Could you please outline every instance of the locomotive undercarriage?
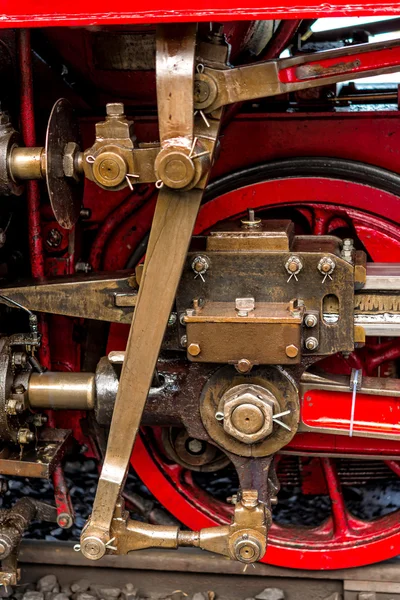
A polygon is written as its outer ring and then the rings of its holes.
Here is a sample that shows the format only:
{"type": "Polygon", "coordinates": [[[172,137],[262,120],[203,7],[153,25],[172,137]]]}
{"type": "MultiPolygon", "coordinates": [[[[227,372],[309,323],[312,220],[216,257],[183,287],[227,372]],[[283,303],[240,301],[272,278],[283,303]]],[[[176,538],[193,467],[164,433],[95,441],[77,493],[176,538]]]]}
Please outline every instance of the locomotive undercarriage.
{"type": "MultiPolygon", "coordinates": [[[[395,442],[399,440],[398,409],[400,379],[362,375],[362,369],[354,367],[348,375],[330,374],[316,364],[323,358],[339,354],[347,358],[366,344],[366,336],[396,338],[400,331],[400,266],[368,261],[366,253],[350,236],[297,234],[291,219],[260,218],[250,201],[242,218],[209,227],[205,235],[192,235],[212,165],[218,160],[219,131],[225,105],[326,85],[371,74],[397,72],[400,42],[387,42],[300,56],[230,69],[227,46],[220,29],[213,29],[207,39],[198,39],[195,25],[159,26],[156,39],[156,72],[159,143],[138,143],[122,103],[108,103],[106,121],[96,122],[96,140],[83,150],[70,104],[62,98],[55,104],[48,123],[45,147],[23,147],[7,116],[2,113],[0,147],[0,191],[5,195],[22,193],[22,182],[45,179],[54,216],[61,228],[72,229],[85,212],[82,205],[83,180],[111,192],[153,182],[159,191],[149,239],[137,262],[145,254],[145,263],[122,273],[83,274],[1,287],[1,302],[28,315],[29,332],[19,331],[1,338],[0,361],[1,474],[61,478],[60,465],[71,432],[54,426],[54,414],[40,411],[77,410],[91,412],[94,426],[109,429],[106,451],[92,514],[83,530],[79,548],[87,558],[97,560],[107,553],[123,554],[139,548],[197,546],[249,564],[264,557],[279,486],[275,455],[288,450],[297,433],[318,433],[395,442]],[[237,472],[241,490],[233,500],[232,523],[188,532],[172,526],[145,524],[129,519],[121,494],[139,426],[163,427],[170,457],[196,467],[230,459],[237,472]],[[44,368],[38,355],[45,327],[37,312],[108,323],[131,324],[126,350],[113,350],[90,370],[63,373],[44,368]],[[329,393],[333,399],[346,396],[347,415],[330,410],[329,393]],[[370,412],[372,403],[379,405],[378,416],[370,412]],[[328,393],[324,401],[317,392],[328,393]]],[[[17,547],[29,519],[23,519],[17,506],[4,516],[0,530],[0,557],[3,561],[3,583],[15,582],[17,547]]],[[[69,507],[58,515],[59,524],[70,525],[69,507]]],[[[385,457],[396,461],[396,453],[385,457]]]]}

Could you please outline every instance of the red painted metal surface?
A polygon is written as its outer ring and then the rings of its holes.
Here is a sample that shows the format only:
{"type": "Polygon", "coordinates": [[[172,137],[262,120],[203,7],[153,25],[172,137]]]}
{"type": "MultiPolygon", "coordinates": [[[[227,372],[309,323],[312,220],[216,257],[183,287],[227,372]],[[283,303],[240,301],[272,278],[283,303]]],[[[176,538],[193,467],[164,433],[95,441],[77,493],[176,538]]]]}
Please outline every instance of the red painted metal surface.
{"type": "MultiPolygon", "coordinates": [[[[303,423],[309,427],[348,432],[350,427],[350,420],[352,400],[352,394],[348,392],[337,392],[310,390],[304,396],[301,405],[301,418],[303,423]]],[[[395,435],[400,437],[400,398],[377,396],[358,393],[356,399],[354,422],[354,433],[373,434],[382,436],[389,435],[395,435]]]]}
{"type": "Polygon", "coordinates": [[[193,0],[176,0],[173,5],[166,4],[164,0],[153,0],[144,4],[133,4],[128,0],[116,0],[112,5],[106,0],[86,0],[85,4],[77,0],[59,0],[55,2],[48,0],[39,0],[33,5],[27,0],[16,2],[12,0],[3,0],[1,6],[1,18],[0,23],[2,27],[45,26],[85,26],[113,24],[204,21],[222,21],[294,18],[311,18],[335,16],[397,15],[400,11],[398,4],[380,0],[358,3],[350,3],[344,0],[336,0],[330,4],[309,0],[299,0],[294,4],[287,1],[278,3],[271,0],[267,2],[259,0],[244,0],[233,4],[227,0],[204,0],[200,2],[193,0]]]}

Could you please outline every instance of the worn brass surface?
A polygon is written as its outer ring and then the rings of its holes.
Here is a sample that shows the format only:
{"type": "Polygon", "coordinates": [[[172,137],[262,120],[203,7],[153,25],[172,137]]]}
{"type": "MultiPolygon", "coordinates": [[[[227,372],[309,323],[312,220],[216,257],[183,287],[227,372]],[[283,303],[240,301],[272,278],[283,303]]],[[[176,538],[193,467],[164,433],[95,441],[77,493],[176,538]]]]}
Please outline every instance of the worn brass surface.
{"type": "MultiPolygon", "coordinates": [[[[186,256],[206,180],[200,188],[182,193],[169,190],[165,186],[160,190],[151,230],[135,313],[129,336],[111,425],[106,454],[90,519],[82,532],[81,551],[90,558],[98,559],[107,551],[106,544],[111,538],[110,530],[114,511],[125,477],[132,449],[137,433],[153,376],[156,363],[186,256]]],[[[156,67],[160,136],[161,143],[167,145],[171,136],[177,137],[192,145],[196,131],[193,130],[193,84],[195,40],[196,28],[191,24],[178,26],[163,26],[158,30],[156,67]],[[170,107],[165,108],[166,101],[170,107]]],[[[219,120],[214,119],[207,135],[214,144],[218,133],[219,120]]]]}
{"type": "Polygon", "coordinates": [[[188,358],[193,361],[237,364],[241,360],[246,360],[253,364],[294,364],[300,362],[300,354],[296,353],[292,356],[285,351],[288,346],[300,347],[301,327],[302,320],[301,315],[293,315],[289,309],[289,304],[269,303],[257,303],[253,311],[249,312],[247,316],[238,316],[233,303],[225,302],[207,302],[192,316],[184,316],[187,327],[187,338],[190,350],[197,345],[200,351],[196,354],[188,350],[188,358]]]}
{"type": "Polygon", "coordinates": [[[9,160],[9,167],[11,175],[14,180],[21,180],[40,179],[44,177],[45,174],[44,147],[31,147],[27,148],[15,147],[12,151],[9,160]]]}
{"type": "MultiPolygon", "coordinates": [[[[299,401],[297,388],[291,376],[283,370],[272,367],[259,368],[249,375],[235,374],[232,367],[222,367],[210,376],[201,393],[200,404],[200,411],[202,422],[211,438],[223,448],[231,453],[246,457],[259,457],[271,455],[276,452],[290,441],[297,430],[299,419],[299,401]],[[224,409],[221,399],[236,395],[231,390],[243,385],[257,389],[258,385],[263,391],[263,402],[274,406],[274,414],[288,411],[290,412],[281,419],[289,429],[285,428],[274,422],[272,432],[266,431],[261,440],[250,443],[239,440],[237,433],[231,435],[233,428],[228,428],[229,434],[226,430],[224,421],[216,419],[216,414],[224,409]]],[[[228,400],[227,412],[233,408],[228,400]]],[[[233,397],[232,404],[238,403],[238,399],[233,397]]]]}
{"type": "Polygon", "coordinates": [[[270,435],[273,430],[273,420],[274,408],[278,409],[274,412],[280,412],[280,408],[276,397],[266,388],[258,385],[244,384],[240,384],[228,390],[222,397],[219,403],[218,412],[223,414],[223,428],[227,434],[245,443],[250,444],[260,441],[270,435]]]}
{"type": "Polygon", "coordinates": [[[29,405],[33,408],[40,408],[56,410],[64,409],[71,410],[94,410],[95,392],[94,373],[76,372],[54,372],[48,371],[41,374],[36,373],[32,373],[29,380],[28,389],[28,393],[29,405]]]}
{"type": "Polygon", "coordinates": [[[41,312],[121,323],[131,323],[133,311],[137,298],[137,288],[135,276],[130,272],[118,272],[106,276],[98,275],[78,275],[56,279],[35,280],[29,284],[16,287],[3,288],[2,293],[31,310],[41,312]]]}
{"type": "Polygon", "coordinates": [[[135,146],[135,139],[133,131],[133,122],[127,119],[124,113],[124,105],[120,103],[109,103],[106,107],[107,115],[105,121],[96,123],[96,138],[94,144],[84,152],[83,167],[86,177],[106,189],[110,188],[117,190],[129,185],[127,177],[136,175],[133,150],[135,146]]]}
{"type": "MultiPolygon", "coordinates": [[[[237,243],[243,242],[240,229],[223,237],[224,251],[209,250],[201,255],[209,266],[201,278],[193,275],[193,262],[200,254],[198,249],[188,254],[177,295],[177,308],[179,313],[185,313],[186,332],[188,347],[192,344],[197,344],[201,351],[195,356],[189,352],[188,359],[198,362],[237,362],[242,359],[254,364],[293,364],[301,361],[301,355],[327,355],[342,351],[352,351],[354,347],[354,266],[340,257],[341,240],[330,236],[296,236],[292,239],[290,251],[270,250],[270,238],[261,238],[268,243],[265,250],[239,249],[237,243]],[[254,310],[247,311],[247,315],[241,317],[235,309],[237,301],[251,295],[254,299],[254,310]],[[300,260],[303,268],[296,274],[289,274],[286,267],[289,258],[295,256],[300,260]],[[336,267],[331,274],[321,273],[318,267],[321,260],[329,258],[336,267]],[[311,328],[300,324],[303,315],[314,315],[318,323],[311,328]],[[308,350],[303,341],[309,337],[317,338],[317,348],[308,350]],[[325,313],[333,313],[336,317],[332,320],[324,320],[325,313]],[[289,306],[294,299],[298,299],[298,306],[289,306]],[[274,344],[264,342],[273,338],[274,344]],[[235,251],[228,251],[231,243],[235,251]]],[[[210,237],[196,240],[197,244],[209,244],[210,237]]],[[[268,223],[263,223],[263,230],[268,229],[268,223]]],[[[278,235],[278,244],[283,239],[278,235]]],[[[256,238],[260,234],[251,232],[256,238]]]]}
{"type": "Polygon", "coordinates": [[[232,222],[226,223],[212,230],[207,238],[207,251],[233,252],[244,251],[288,251],[291,249],[294,237],[294,227],[293,222],[285,220],[272,220],[255,222],[256,226],[249,226],[250,221],[242,219],[241,226],[236,222],[232,222]]]}
{"type": "MultiPolygon", "coordinates": [[[[264,504],[258,501],[258,492],[254,490],[243,490],[235,506],[234,516],[231,524],[225,526],[206,528],[196,531],[180,531],[178,527],[150,525],[129,519],[128,514],[121,503],[117,504],[111,527],[111,533],[113,541],[110,551],[116,554],[126,554],[130,551],[153,547],[164,548],[176,548],[180,546],[194,546],[238,560],[245,563],[255,562],[264,555],[266,548],[266,539],[271,520],[270,511],[264,504]]],[[[86,558],[94,558],[93,553],[86,558]]]]}
{"type": "Polygon", "coordinates": [[[350,65],[347,61],[347,69],[334,68],[330,73],[327,68],[320,68],[319,61],[338,58],[350,59],[353,54],[366,53],[400,45],[398,41],[383,42],[360,45],[310,54],[304,54],[289,58],[278,59],[252,65],[248,65],[227,69],[205,68],[201,78],[201,88],[202,92],[199,96],[199,102],[195,104],[195,108],[209,113],[224,105],[277,95],[304,89],[328,85],[347,80],[360,78],[373,74],[392,73],[398,71],[398,65],[390,65],[378,69],[374,68],[368,68],[349,74],[350,65]],[[280,78],[280,71],[289,68],[296,68],[297,82],[283,82],[280,78]],[[208,90],[203,89],[208,85],[208,90]]]}

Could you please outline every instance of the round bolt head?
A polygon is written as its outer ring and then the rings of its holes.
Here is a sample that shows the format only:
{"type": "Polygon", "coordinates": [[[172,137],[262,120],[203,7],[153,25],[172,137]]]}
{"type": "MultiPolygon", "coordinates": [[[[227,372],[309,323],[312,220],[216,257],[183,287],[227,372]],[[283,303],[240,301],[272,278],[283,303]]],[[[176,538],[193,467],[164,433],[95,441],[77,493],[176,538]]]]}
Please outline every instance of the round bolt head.
{"type": "Polygon", "coordinates": [[[127,166],[123,157],[116,152],[110,151],[106,151],[100,153],[95,159],[93,166],[93,175],[97,183],[105,187],[116,187],[125,181],[127,173],[127,166]]]}
{"type": "Polygon", "coordinates": [[[87,558],[91,560],[97,560],[101,558],[105,555],[106,551],[106,547],[104,542],[99,538],[95,536],[88,536],[81,542],[80,549],[83,555],[87,558]]]}
{"type": "Polygon", "coordinates": [[[286,346],[285,350],[286,354],[289,358],[293,358],[297,357],[299,350],[297,346],[293,344],[289,344],[291,345],[286,346]]]}
{"type": "Polygon", "coordinates": [[[231,414],[231,422],[236,429],[242,433],[247,434],[252,434],[256,433],[261,429],[265,422],[265,416],[261,409],[253,404],[249,403],[245,403],[235,407],[231,414]]]}
{"type": "Polygon", "coordinates": [[[261,558],[262,553],[262,549],[259,541],[251,536],[242,536],[242,539],[237,540],[234,547],[234,554],[236,559],[242,562],[246,563],[250,563],[255,562],[261,558]]]}
{"type": "Polygon", "coordinates": [[[290,256],[288,260],[286,261],[285,266],[286,269],[288,273],[292,274],[296,274],[300,272],[303,267],[303,264],[301,260],[298,256],[290,256]]]}
{"type": "Polygon", "coordinates": [[[157,157],[156,164],[156,168],[157,178],[163,182],[168,187],[175,189],[181,189],[191,184],[195,177],[196,171],[193,161],[185,150],[176,148],[168,151],[165,149],[161,151],[157,157]]]}
{"type": "Polygon", "coordinates": [[[60,513],[57,517],[57,524],[62,528],[67,529],[73,526],[73,520],[70,514],[66,513],[60,513]]]}
{"type": "Polygon", "coordinates": [[[241,373],[246,373],[250,371],[252,367],[252,363],[247,359],[240,359],[236,365],[235,366],[237,371],[241,373]]]}
{"type": "Polygon", "coordinates": [[[209,268],[210,264],[208,258],[205,256],[197,255],[193,260],[191,265],[194,272],[198,274],[202,274],[206,272],[209,268]]]}
{"type": "Polygon", "coordinates": [[[319,262],[317,266],[318,270],[323,274],[328,274],[332,273],[336,266],[336,265],[333,259],[329,257],[322,257],[319,262]]]}
{"type": "Polygon", "coordinates": [[[201,350],[199,344],[195,343],[190,343],[187,349],[188,354],[194,357],[198,356],[200,354],[201,350]]]}
{"type": "Polygon", "coordinates": [[[305,341],[305,345],[306,349],[312,351],[317,349],[318,347],[318,340],[314,337],[308,337],[305,341]]]}
{"type": "Polygon", "coordinates": [[[182,347],[186,347],[187,345],[187,335],[182,335],[184,336],[181,336],[180,340],[180,344],[182,347]]]}

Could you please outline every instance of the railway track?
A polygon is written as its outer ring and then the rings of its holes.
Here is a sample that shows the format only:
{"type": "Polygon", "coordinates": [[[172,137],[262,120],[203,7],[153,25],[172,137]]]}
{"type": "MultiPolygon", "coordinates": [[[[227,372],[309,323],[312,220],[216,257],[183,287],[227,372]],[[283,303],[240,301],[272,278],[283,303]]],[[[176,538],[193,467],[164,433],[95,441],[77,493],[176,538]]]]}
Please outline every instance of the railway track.
{"type": "MultiPolygon", "coordinates": [[[[66,586],[77,580],[86,579],[97,584],[121,588],[131,582],[139,591],[141,598],[192,598],[194,594],[201,592],[207,597],[207,592],[213,592],[217,600],[241,600],[254,598],[267,588],[277,588],[283,591],[285,600],[400,600],[400,560],[396,559],[375,565],[345,570],[315,571],[285,569],[258,563],[244,571],[243,564],[194,549],[182,549],[176,552],[156,549],[138,551],[125,556],[106,556],[96,563],[86,559],[79,553],[73,551],[73,542],[50,542],[26,540],[22,543],[20,557],[21,585],[34,582],[51,572],[56,576],[61,586],[66,586]]],[[[265,599],[277,600],[278,596],[266,594],[265,599]]],[[[215,597],[210,593],[209,598],[215,597]]]]}

